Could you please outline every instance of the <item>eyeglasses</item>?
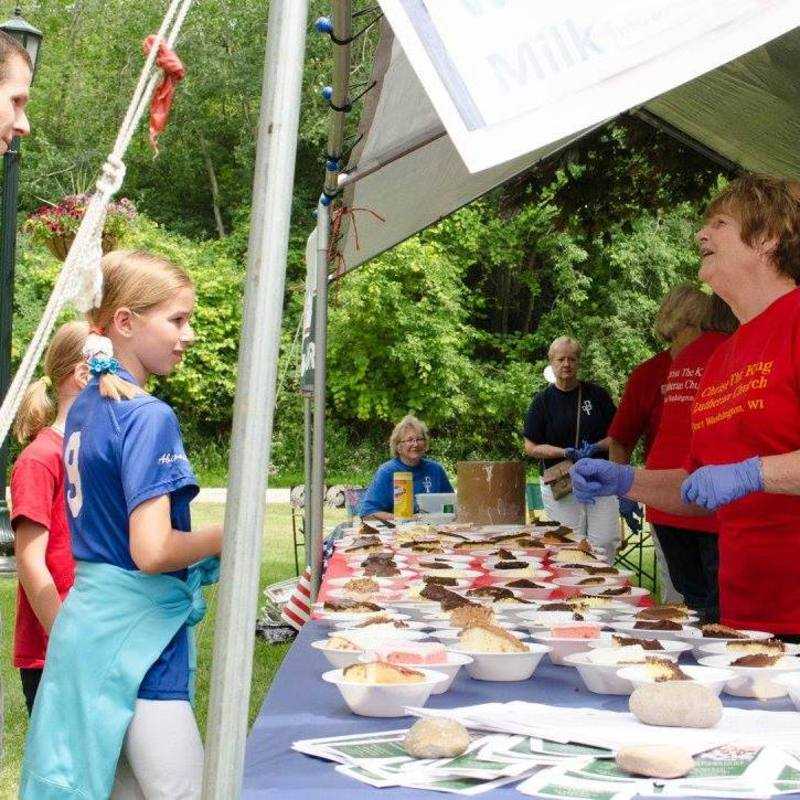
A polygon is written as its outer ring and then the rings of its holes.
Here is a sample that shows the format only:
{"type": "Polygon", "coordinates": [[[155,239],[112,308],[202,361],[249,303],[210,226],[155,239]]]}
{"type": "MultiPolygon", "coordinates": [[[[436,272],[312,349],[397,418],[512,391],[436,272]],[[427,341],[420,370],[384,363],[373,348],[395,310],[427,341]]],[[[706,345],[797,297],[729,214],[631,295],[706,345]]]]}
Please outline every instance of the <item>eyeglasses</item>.
{"type": "Polygon", "coordinates": [[[408,445],[415,444],[422,444],[426,443],[426,439],[422,437],[415,437],[409,438],[403,440],[399,443],[408,445]]]}

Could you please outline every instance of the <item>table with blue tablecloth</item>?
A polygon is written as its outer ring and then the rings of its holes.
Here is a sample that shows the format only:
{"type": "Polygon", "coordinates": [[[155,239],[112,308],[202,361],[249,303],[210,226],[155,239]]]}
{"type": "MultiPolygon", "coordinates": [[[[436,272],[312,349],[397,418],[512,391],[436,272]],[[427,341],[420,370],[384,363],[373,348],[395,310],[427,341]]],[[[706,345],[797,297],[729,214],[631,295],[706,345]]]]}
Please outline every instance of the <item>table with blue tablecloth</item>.
{"type": "MultiPolygon", "coordinates": [[[[322,653],[309,647],[312,641],[325,638],[329,629],[317,622],[309,622],[301,631],[275,678],[248,738],[246,752],[242,797],[251,799],[298,800],[330,800],[335,793],[350,800],[393,800],[403,798],[435,797],[435,793],[401,787],[376,789],[336,773],[334,764],[295,752],[291,748],[292,742],[303,739],[402,729],[414,723],[412,717],[375,719],[355,716],[347,708],[336,686],[322,681],[320,675],[332,668],[322,653]]],[[[545,657],[531,680],[511,683],[487,682],[470,679],[462,668],[450,691],[430,698],[427,705],[435,709],[514,700],[523,700],[565,706],[580,706],[620,711],[627,710],[628,696],[594,695],[585,689],[576,670],[568,667],[553,667],[545,657]]],[[[763,703],[723,695],[724,705],[780,711],[793,710],[788,697],[763,703]]],[[[514,783],[478,796],[494,800],[523,797],[514,783]]]]}

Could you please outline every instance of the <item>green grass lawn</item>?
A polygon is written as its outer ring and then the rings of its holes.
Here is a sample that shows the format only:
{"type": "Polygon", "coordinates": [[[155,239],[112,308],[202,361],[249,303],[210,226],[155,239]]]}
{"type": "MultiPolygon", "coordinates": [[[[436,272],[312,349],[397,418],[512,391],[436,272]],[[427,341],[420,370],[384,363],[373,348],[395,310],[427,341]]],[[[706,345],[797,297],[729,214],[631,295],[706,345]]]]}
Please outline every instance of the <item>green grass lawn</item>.
{"type": "MultiPolygon", "coordinates": [[[[9,800],[16,797],[27,719],[18,673],[11,665],[11,654],[17,580],[13,578],[0,579],[0,613],[2,617],[2,682],[5,699],[4,744],[4,755],[0,773],[0,800],[9,800]]],[[[289,504],[275,504],[268,507],[263,540],[260,587],[291,577],[295,574],[291,526],[291,514],[289,504]]],[[[206,592],[209,600],[208,613],[197,629],[198,661],[197,715],[201,731],[205,730],[216,607],[216,589],[206,592]]],[[[269,645],[261,639],[255,639],[253,657],[253,680],[251,689],[248,725],[252,724],[274,675],[288,649],[288,645],[269,645]]],[[[193,509],[193,526],[198,527],[208,523],[222,521],[225,507],[220,504],[194,504],[193,509]]],[[[326,509],[325,524],[332,525],[344,519],[344,511],[326,509]]],[[[301,550],[301,565],[305,559],[301,550]]]]}

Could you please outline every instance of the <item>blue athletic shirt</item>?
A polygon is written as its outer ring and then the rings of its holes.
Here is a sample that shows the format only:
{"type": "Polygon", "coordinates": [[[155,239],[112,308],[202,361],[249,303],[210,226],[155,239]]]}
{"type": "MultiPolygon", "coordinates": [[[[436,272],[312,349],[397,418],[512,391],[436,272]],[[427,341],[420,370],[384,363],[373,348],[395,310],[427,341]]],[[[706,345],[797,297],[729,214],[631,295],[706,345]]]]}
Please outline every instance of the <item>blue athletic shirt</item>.
{"type": "Polygon", "coordinates": [[[454,492],[443,466],[433,459],[423,458],[418,465],[410,467],[396,457],[384,463],[377,469],[372,481],[365,493],[359,509],[359,516],[367,516],[378,511],[393,512],[394,505],[393,484],[393,476],[395,472],[412,472],[414,494],[433,493],[447,493],[454,492]]]}
{"type": "MultiPolygon", "coordinates": [[[[177,417],[167,404],[149,395],[118,401],[101,397],[97,378],[93,378],[75,401],[67,417],[65,431],[65,452],[67,513],[72,539],[73,554],[76,560],[106,563],[128,570],[138,570],[130,554],[129,533],[129,516],[136,507],[146,500],[166,494],[170,496],[172,528],[181,531],[191,531],[190,502],[200,489],[186,456],[177,417]]],[[[182,626],[145,676],[140,686],[138,697],[146,699],[188,700],[188,643],[186,627],[182,626]]],[[[186,580],[186,569],[168,574],[186,580]]],[[[120,369],[119,376],[133,383],[131,375],[120,369]]]]}

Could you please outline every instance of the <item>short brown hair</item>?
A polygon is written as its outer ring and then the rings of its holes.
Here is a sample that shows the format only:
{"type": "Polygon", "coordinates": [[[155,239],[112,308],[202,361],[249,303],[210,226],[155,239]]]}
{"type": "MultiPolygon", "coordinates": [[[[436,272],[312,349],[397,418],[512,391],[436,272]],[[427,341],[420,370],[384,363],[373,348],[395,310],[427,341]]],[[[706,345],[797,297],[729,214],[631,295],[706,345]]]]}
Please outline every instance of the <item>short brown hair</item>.
{"type": "Polygon", "coordinates": [[[672,342],[680,331],[687,326],[699,328],[708,315],[709,297],[697,287],[689,283],[682,283],[674,287],[666,294],[661,303],[654,325],[655,333],[668,342],[672,342]]]}
{"type": "Polygon", "coordinates": [[[730,183],[710,204],[706,213],[707,219],[715,214],[726,213],[736,218],[740,224],[742,242],[754,248],[759,239],[778,239],[772,255],[777,271],[796,282],[800,281],[800,182],[756,173],[745,173],[730,183]]]}
{"type": "Polygon", "coordinates": [[[22,59],[33,73],[33,65],[30,56],[25,48],[13,37],[0,30],[0,81],[5,80],[7,72],[7,66],[12,57],[16,56],[22,59]]]}

